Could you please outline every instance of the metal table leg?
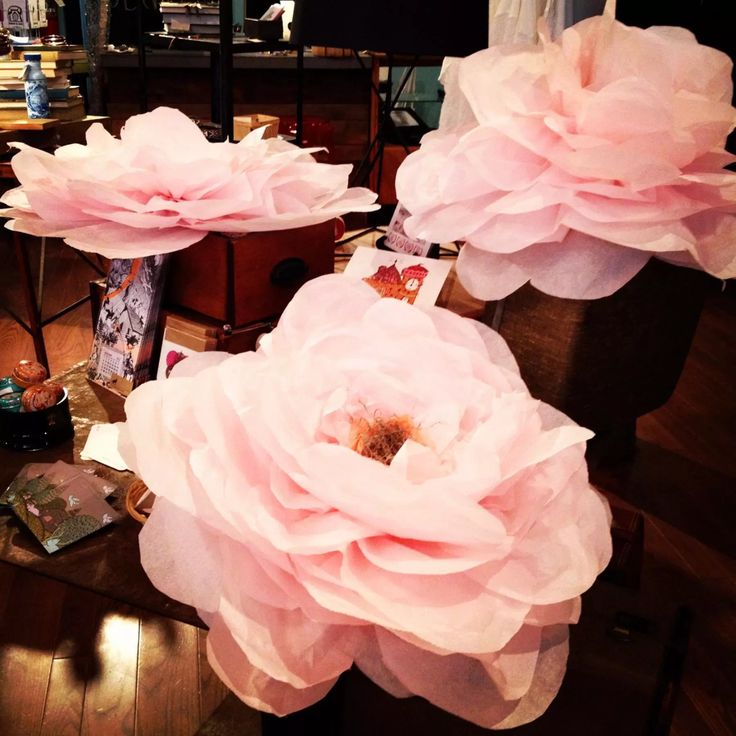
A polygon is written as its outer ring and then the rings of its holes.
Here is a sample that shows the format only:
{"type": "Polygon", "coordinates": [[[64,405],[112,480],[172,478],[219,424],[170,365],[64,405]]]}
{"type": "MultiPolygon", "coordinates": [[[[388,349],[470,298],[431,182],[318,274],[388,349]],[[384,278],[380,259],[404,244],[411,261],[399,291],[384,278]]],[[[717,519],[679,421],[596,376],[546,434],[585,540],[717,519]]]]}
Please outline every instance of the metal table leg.
{"type": "Polygon", "coordinates": [[[42,327],[42,322],[39,304],[37,300],[27,251],[22,237],[19,233],[13,232],[13,243],[20,274],[22,287],[28,318],[28,325],[21,323],[24,328],[29,332],[33,340],[36,358],[48,371],[49,367],[42,327]]]}

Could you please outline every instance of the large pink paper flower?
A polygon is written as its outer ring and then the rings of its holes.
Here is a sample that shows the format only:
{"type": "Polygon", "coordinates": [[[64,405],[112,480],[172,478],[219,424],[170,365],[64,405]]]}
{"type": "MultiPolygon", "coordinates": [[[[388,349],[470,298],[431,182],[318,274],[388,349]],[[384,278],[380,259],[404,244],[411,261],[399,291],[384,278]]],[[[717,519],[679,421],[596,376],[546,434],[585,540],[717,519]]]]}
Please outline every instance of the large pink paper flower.
{"type": "Polygon", "coordinates": [[[564,31],[556,43],[543,36],[541,45],[498,46],[478,53],[458,62],[459,96],[453,88],[453,99],[466,99],[474,119],[465,126],[427,134],[420,149],[405,160],[397,175],[397,194],[412,214],[404,226],[411,235],[437,241],[466,240],[458,264],[459,277],[472,294],[483,299],[500,299],[528,281],[541,291],[565,298],[597,298],[610,294],[635,275],[652,256],[683,265],[699,267],[721,278],[736,277],[736,175],[722,168],[736,159],[723,151],[726,138],[736,122],[736,111],[731,105],[731,62],[725,54],[698,44],[690,31],[672,27],[629,28],[608,15],[587,19],[564,31]]]}
{"type": "Polygon", "coordinates": [[[378,684],[399,697],[417,693],[443,708],[486,727],[509,726],[536,718],[555,695],[566,667],[567,625],[579,616],[579,598],[606,564],[611,553],[608,504],[589,486],[583,449],[591,433],[529,395],[503,339],[484,326],[438,308],[421,309],[392,299],[380,299],[370,287],[333,274],[307,283],[288,306],[278,326],[256,352],[232,356],[205,353],[180,363],[167,381],[151,382],[135,390],[126,402],[125,458],[158,497],[140,538],[143,565],[157,588],[194,606],[209,626],[208,656],[219,676],[250,706],[284,715],[319,700],[353,662],[378,684]]]}
{"type": "Polygon", "coordinates": [[[18,143],[19,152],[12,159],[13,170],[21,186],[6,193],[0,200],[12,208],[2,214],[13,219],[9,226],[24,233],[60,237],[77,249],[100,253],[108,257],[131,258],[174,251],[200,241],[210,231],[234,233],[288,229],[320,223],[350,211],[371,211],[376,195],[364,188],[348,188],[349,165],[318,164],[309,153],[318,149],[302,149],[278,139],[263,139],[263,129],[257,129],[238,143],[210,143],[194,123],[176,109],[160,108],[131,118],[124,125],[119,140],[107,132],[101,124],[92,124],[87,133],[87,145],[64,145],[52,154],[18,143]]]}

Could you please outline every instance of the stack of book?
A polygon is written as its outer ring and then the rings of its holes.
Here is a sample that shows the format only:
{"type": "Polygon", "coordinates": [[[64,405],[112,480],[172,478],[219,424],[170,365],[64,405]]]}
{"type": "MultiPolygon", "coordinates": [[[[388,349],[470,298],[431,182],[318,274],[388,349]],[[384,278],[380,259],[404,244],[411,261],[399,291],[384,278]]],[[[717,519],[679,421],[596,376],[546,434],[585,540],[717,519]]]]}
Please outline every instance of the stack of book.
{"type": "Polygon", "coordinates": [[[50,107],[49,117],[64,121],[78,120],[85,117],[84,101],[77,86],[71,85],[69,77],[72,74],[86,71],[87,57],[83,48],[77,46],[49,47],[37,46],[29,46],[15,47],[9,59],[0,59],[0,127],[3,122],[19,120],[27,117],[24,84],[22,77],[24,66],[23,54],[27,52],[41,54],[41,69],[46,77],[50,107]]]}
{"type": "Polygon", "coordinates": [[[161,2],[160,6],[166,31],[171,34],[177,34],[196,35],[202,37],[219,37],[219,2],[199,2],[193,3],[171,2],[161,2]]]}

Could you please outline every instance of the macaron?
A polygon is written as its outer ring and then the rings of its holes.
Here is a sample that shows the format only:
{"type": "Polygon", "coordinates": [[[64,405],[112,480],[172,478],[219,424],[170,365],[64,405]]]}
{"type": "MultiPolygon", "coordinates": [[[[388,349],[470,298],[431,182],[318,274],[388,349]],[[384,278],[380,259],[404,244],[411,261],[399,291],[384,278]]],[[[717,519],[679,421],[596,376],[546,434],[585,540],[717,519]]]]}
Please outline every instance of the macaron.
{"type": "Polygon", "coordinates": [[[64,390],[62,385],[54,382],[47,382],[30,386],[26,388],[22,395],[22,403],[23,409],[27,412],[39,411],[44,410],[56,405],[62,397],[64,390]]]}
{"type": "Polygon", "coordinates": [[[32,385],[38,384],[42,382],[48,377],[48,373],[45,367],[36,361],[22,360],[14,367],[11,377],[15,384],[22,388],[26,388],[32,385]]]}

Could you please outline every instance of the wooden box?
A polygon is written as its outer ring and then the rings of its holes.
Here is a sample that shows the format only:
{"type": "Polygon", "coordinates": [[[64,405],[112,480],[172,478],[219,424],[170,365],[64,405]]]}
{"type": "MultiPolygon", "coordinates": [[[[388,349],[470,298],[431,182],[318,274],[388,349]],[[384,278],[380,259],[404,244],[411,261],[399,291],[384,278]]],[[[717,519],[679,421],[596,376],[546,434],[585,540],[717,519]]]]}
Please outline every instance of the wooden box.
{"type": "MultiPolygon", "coordinates": [[[[255,350],[260,336],[272,331],[277,323],[277,318],[255,322],[233,329],[228,325],[208,317],[196,316],[191,313],[186,314],[165,309],[161,317],[159,347],[163,348],[164,338],[174,336],[184,345],[197,352],[216,350],[235,354],[255,350]]],[[[161,367],[159,354],[159,373],[161,367]]]]}
{"type": "Polygon", "coordinates": [[[266,127],[263,138],[273,138],[277,136],[279,127],[279,118],[275,116],[263,114],[251,114],[249,115],[234,116],[233,121],[233,137],[235,141],[239,141],[253,130],[262,127],[266,127]]]}
{"type": "Polygon", "coordinates": [[[288,230],[254,233],[232,238],[221,234],[210,234],[199,242],[170,256],[165,302],[166,306],[176,310],[189,310],[235,328],[258,321],[267,321],[280,314],[296,292],[306,281],[334,270],[335,227],[333,219],[321,224],[288,230]]]}
{"type": "Polygon", "coordinates": [[[281,16],[274,20],[265,20],[245,17],[243,30],[246,38],[262,40],[280,40],[283,36],[283,24],[281,16]]]}

